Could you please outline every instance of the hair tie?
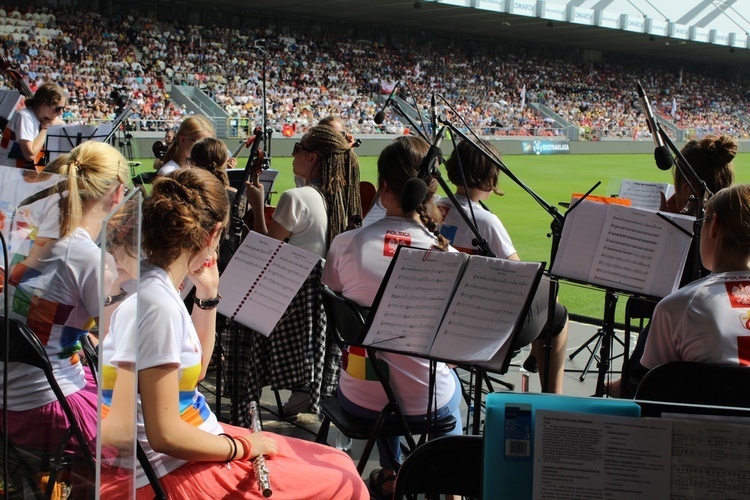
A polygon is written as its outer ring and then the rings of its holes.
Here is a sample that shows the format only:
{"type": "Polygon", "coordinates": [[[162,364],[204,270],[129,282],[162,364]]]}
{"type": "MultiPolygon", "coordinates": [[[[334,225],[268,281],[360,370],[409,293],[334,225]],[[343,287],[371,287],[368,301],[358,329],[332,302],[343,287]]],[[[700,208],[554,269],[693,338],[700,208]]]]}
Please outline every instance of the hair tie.
{"type": "Polygon", "coordinates": [[[81,164],[78,159],[74,159],[71,163],[76,171],[80,169],[82,165],[81,164]]]}

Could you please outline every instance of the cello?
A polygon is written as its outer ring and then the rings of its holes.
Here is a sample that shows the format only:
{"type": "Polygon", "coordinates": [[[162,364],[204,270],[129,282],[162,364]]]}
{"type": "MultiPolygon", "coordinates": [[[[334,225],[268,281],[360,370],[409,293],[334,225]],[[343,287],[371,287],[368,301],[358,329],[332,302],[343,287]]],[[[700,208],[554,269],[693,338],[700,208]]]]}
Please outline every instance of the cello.
{"type": "MultiPolygon", "coordinates": [[[[12,67],[12,62],[4,56],[0,56],[0,70],[5,72],[12,82],[14,87],[20,94],[26,98],[32,98],[34,94],[20,72],[12,67]]],[[[23,159],[18,157],[17,162],[19,167],[30,169],[42,170],[45,164],[44,160],[46,152],[42,149],[35,157],[33,161],[20,161],[23,159]]],[[[0,117],[0,131],[3,135],[2,139],[4,145],[11,140],[5,137],[5,129],[10,121],[5,117],[0,117]]],[[[18,106],[17,109],[19,109],[23,106],[18,106]]]]}

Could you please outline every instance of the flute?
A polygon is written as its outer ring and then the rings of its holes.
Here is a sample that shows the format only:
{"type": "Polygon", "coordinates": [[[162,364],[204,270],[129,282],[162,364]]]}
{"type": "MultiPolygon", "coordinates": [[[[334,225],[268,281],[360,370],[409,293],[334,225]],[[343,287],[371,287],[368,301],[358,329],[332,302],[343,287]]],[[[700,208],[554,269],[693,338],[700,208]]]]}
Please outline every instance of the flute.
{"type": "MultiPolygon", "coordinates": [[[[269,477],[269,470],[266,464],[265,456],[260,455],[252,460],[255,475],[258,482],[259,489],[266,498],[271,497],[272,493],[269,477]]],[[[256,401],[250,401],[250,411],[249,409],[251,424],[251,432],[261,432],[261,424],[258,415],[258,407],[256,401]]]]}

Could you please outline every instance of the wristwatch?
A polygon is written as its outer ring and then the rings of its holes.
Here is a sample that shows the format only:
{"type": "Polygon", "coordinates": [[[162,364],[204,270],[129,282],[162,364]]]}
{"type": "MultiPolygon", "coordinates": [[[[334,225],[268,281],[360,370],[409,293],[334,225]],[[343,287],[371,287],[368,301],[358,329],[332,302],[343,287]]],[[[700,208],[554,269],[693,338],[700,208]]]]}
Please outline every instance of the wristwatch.
{"type": "Polygon", "coordinates": [[[201,309],[205,310],[209,310],[213,309],[217,307],[222,297],[219,293],[216,297],[212,298],[205,299],[201,299],[197,297],[194,297],[194,304],[198,306],[201,309]]]}

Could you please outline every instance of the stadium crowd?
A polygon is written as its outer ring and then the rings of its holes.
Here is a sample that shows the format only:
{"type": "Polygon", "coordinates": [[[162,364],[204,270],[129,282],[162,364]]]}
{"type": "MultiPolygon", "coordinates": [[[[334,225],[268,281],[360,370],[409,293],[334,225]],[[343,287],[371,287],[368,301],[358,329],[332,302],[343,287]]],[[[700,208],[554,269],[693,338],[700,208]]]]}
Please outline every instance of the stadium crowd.
{"type": "Polygon", "coordinates": [[[384,96],[400,81],[399,94],[425,114],[429,94],[439,95],[438,107],[456,122],[456,115],[474,130],[486,135],[564,135],[566,126],[577,128],[584,139],[636,139],[648,135],[635,89],[636,80],[643,81],[661,119],[687,131],[687,138],[713,133],[749,138],[748,87],[720,78],[679,70],[674,72],[605,63],[574,63],[566,60],[521,56],[471,45],[461,48],[420,44],[398,47],[337,35],[281,35],[267,31],[188,26],[133,17],[107,19],[98,13],[47,9],[22,11],[0,9],[0,41],[10,66],[20,70],[33,90],[50,78],[68,90],[70,99],[62,118],[68,123],[96,123],[113,119],[125,104],[133,103],[133,126],[146,131],[177,127],[188,110],[169,99],[170,85],[192,85],[201,89],[232,116],[251,126],[261,122],[265,79],[268,124],[280,133],[286,129],[301,133],[326,115],[340,116],[348,130],[358,133],[401,133],[405,127],[393,115],[381,126],[372,121],[384,96]],[[264,56],[268,62],[265,76],[261,68],[264,56]]]}

